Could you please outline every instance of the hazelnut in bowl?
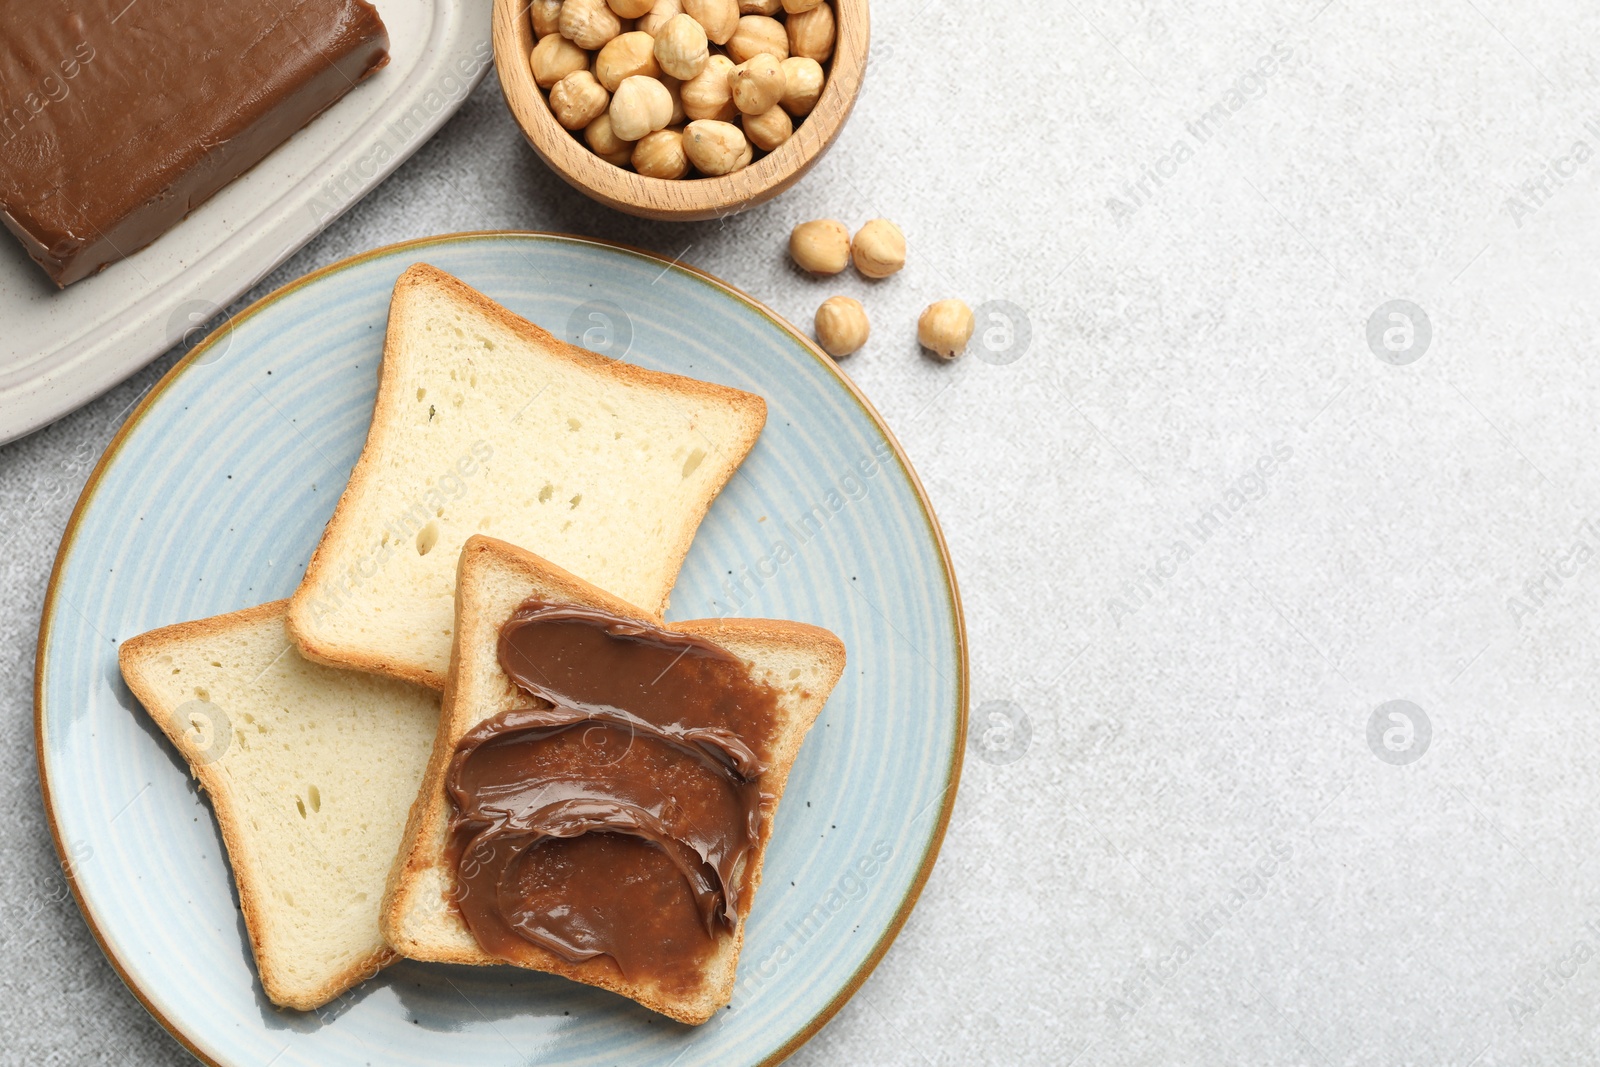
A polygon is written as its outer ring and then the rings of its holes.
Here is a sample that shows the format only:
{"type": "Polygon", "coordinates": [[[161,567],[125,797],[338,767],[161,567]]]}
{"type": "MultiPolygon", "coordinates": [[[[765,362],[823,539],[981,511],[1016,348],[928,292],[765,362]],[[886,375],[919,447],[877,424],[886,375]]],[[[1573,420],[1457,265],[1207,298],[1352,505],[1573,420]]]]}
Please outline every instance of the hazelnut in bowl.
{"type": "Polygon", "coordinates": [[[496,65],[507,104],[534,150],[564,180],[590,197],[617,210],[651,219],[689,221],[724,216],[766,201],[796,182],[832,144],[853,106],[863,80],[870,32],[867,0],[523,0],[494,0],[493,34],[496,65]]]}

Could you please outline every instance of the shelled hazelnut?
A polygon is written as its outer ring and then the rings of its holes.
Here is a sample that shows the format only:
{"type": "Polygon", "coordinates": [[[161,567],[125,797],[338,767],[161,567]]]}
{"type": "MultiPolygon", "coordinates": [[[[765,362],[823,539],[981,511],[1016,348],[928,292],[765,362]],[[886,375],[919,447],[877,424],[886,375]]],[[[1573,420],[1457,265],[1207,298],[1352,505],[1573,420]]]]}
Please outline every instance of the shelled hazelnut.
{"type": "Polygon", "coordinates": [[[755,147],[764,151],[772,151],[791,137],[793,132],[793,122],[789,115],[780,107],[774,106],[767,111],[757,115],[746,115],[742,121],[745,134],[755,147]]]}
{"type": "Polygon", "coordinates": [[[550,34],[540,39],[531,51],[530,64],[536,82],[540,87],[548,90],[568,74],[588,68],[589,54],[559,34],[550,34]]]}
{"type": "Polygon", "coordinates": [[[766,54],[772,56],[780,62],[790,55],[789,36],[783,23],[772,17],[760,15],[747,15],[740,18],[735,32],[725,43],[728,56],[741,65],[757,55],[766,54]]]}
{"type": "Polygon", "coordinates": [[[631,161],[634,144],[617,137],[613,129],[609,112],[599,115],[584,128],[584,136],[591,149],[603,159],[618,165],[631,161]]]}
{"type": "Polygon", "coordinates": [[[826,4],[820,4],[806,11],[790,15],[786,22],[788,54],[823,62],[831,58],[836,38],[836,25],[832,8],[826,4]]]}
{"type": "Polygon", "coordinates": [[[535,36],[538,40],[553,34],[559,34],[559,18],[564,0],[532,0],[529,8],[535,36]]]}
{"type": "Polygon", "coordinates": [[[918,338],[920,345],[947,360],[954,359],[963,353],[975,329],[975,317],[967,304],[958,299],[944,299],[929,305],[918,319],[918,338]]]}
{"type": "Polygon", "coordinates": [[[825,301],[817,310],[814,319],[814,331],[816,338],[825,351],[837,359],[858,351],[866,342],[870,334],[870,324],[863,305],[855,299],[844,296],[834,296],[825,301]]]}
{"type": "Polygon", "coordinates": [[[850,257],[850,235],[846,227],[839,221],[832,219],[820,219],[799,224],[790,232],[789,251],[796,265],[810,273],[824,275],[838,274],[848,265],[850,257]]]}
{"type": "Polygon", "coordinates": [[[610,95],[588,70],[579,70],[565,76],[551,88],[549,98],[551,109],[557,120],[566,129],[574,131],[581,130],[606,110],[610,101],[610,95]]]}
{"type": "Polygon", "coordinates": [[[877,279],[888,277],[904,267],[906,260],[906,241],[903,233],[897,225],[885,218],[869,220],[856,234],[852,242],[852,256],[859,272],[867,277],[877,279]]]}
{"type": "Polygon", "coordinates": [[[680,0],[654,0],[653,5],[647,13],[636,21],[634,29],[656,36],[661,28],[674,17],[683,12],[680,0]]]}
{"type": "Polygon", "coordinates": [[[827,81],[837,30],[833,8],[827,0],[531,0],[527,7],[536,42],[527,59],[536,84],[546,93],[553,117],[601,158],[649,177],[674,179],[731,174],[786,143],[818,103],[827,81]]]}
{"type": "Polygon", "coordinates": [[[705,27],[709,40],[718,45],[724,45],[738,28],[739,16],[737,0],[681,0],[684,11],[705,27]]]}
{"type": "Polygon", "coordinates": [[[813,110],[825,83],[825,73],[817,61],[799,56],[791,56],[780,64],[785,80],[784,90],[779,103],[792,117],[801,118],[807,115],[813,110]]]}
{"type": "Polygon", "coordinates": [[[731,123],[717,120],[695,120],[685,128],[683,139],[686,155],[696,169],[707,175],[716,176],[732,173],[748,165],[752,157],[752,149],[741,128],[731,123]]]}
{"type": "Polygon", "coordinates": [[[564,0],[558,19],[558,28],[561,35],[580,47],[591,51],[599,49],[622,32],[621,20],[604,0],[564,0]]]}
{"type": "Polygon", "coordinates": [[[652,39],[655,58],[664,72],[681,80],[688,80],[700,74],[709,59],[708,40],[704,29],[696,20],[685,14],[679,14],[667,22],[652,39]]]}
{"type": "Polygon", "coordinates": [[[682,178],[689,170],[689,161],[684,149],[681,129],[670,127],[651,133],[642,138],[633,146],[631,162],[637,172],[646,176],[667,179],[682,178]]]}
{"type": "Polygon", "coordinates": [[[784,80],[779,61],[769,54],[760,53],[741,63],[729,73],[729,82],[732,98],[736,108],[744,115],[761,115],[778,105],[783,92],[784,80]]]}

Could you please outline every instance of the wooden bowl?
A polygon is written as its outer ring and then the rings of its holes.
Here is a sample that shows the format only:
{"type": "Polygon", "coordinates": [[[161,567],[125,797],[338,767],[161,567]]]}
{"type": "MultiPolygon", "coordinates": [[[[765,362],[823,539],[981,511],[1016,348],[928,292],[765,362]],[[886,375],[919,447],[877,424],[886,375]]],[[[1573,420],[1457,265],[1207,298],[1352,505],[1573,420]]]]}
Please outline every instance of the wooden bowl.
{"type": "Polygon", "coordinates": [[[493,49],[500,81],[507,103],[530,144],[548,166],[572,186],[605,205],[636,216],[660,220],[687,221],[724,217],[767,201],[789,187],[817,162],[839,133],[854,104],[864,77],[870,34],[868,0],[833,0],[838,34],[824,90],[812,112],[801,121],[788,141],[742,170],[725,176],[671,180],[647,177],[604,161],[554,119],[543,92],[534,81],[528,58],[535,42],[526,0],[494,0],[493,49]]]}

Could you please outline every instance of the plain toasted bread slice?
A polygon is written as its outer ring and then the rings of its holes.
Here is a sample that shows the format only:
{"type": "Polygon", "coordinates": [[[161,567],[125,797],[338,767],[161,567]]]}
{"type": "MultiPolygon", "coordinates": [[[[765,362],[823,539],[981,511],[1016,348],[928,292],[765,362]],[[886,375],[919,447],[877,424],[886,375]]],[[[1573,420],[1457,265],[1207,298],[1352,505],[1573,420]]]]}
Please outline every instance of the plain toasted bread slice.
{"type": "MultiPolygon", "coordinates": [[[[595,607],[659,625],[661,621],[531,553],[488,537],[472,537],[461,552],[455,647],[435,745],[388,886],[380,921],[387,941],[401,954],[414,959],[469,964],[502,963],[483,951],[448,899],[455,876],[445,854],[452,806],[444,787],[449,765],[461,736],[484,719],[528,702],[499,666],[497,631],[528,597],[595,607]]],[[[845,648],[833,633],[807,624],[769,620],[729,619],[677,623],[671,628],[707,638],[751,663],[757,677],[780,691],[781,736],[763,780],[762,791],[779,798],[803,739],[844,670],[845,648]]],[[[703,984],[691,997],[671,996],[652,986],[623,981],[603,959],[575,965],[534,948],[545,962],[537,968],[618,992],[662,1014],[689,1023],[704,1022],[731,999],[743,930],[743,911],[737,933],[726,938],[708,965],[703,984]]],[[[758,886],[777,801],[764,808],[756,852],[750,867],[752,891],[758,886]]]]}
{"type": "Polygon", "coordinates": [[[331,1000],[396,958],[379,932],[378,911],[390,869],[438,727],[438,695],[431,690],[395,680],[313,664],[296,653],[284,629],[285,600],[242,611],[154,630],[121,642],[118,661],[128,685],[187,762],[210,800],[224,841],[263,990],[278,1005],[307,1011],[331,1000]]]}
{"type": "Polygon", "coordinates": [[[442,689],[450,656],[456,561],[467,537],[481,532],[530,548],[581,577],[653,612],[662,612],[699,522],[758,437],[767,413],[762,398],[735,389],[640,368],[566,344],[430,265],[416,264],[395,283],[376,401],[366,444],[289,608],[289,629],[303,654],[319,662],[387,674],[442,689]]]}

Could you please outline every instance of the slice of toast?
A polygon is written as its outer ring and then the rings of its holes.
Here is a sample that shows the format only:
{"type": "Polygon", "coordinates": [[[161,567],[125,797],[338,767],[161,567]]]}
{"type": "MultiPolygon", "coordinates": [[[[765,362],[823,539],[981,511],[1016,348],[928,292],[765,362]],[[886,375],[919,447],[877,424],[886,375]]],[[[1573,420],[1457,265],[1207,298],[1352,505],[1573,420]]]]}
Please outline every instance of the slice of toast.
{"type": "MultiPolygon", "coordinates": [[[[444,788],[450,763],[461,737],[475,725],[507,709],[530,703],[499,666],[498,631],[516,608],[529,598],[588,606],[658,625],[661,621],[531,553],[492,538],[476,536],[468,540],[461,554],[455,646],[434,749],[388,884],[381,917],[385,938],[404,956],[420,960],[473,964],[502,963],[482,950],[448,898],[456,877],[446,854],[452,805],[444,788]]],[[[846,649],[831,632],[806,624],[774,620],[716,619],[673,624],[672,629],[706,638],[749,662],[757,678],[779,690],[781,727],[761,791],[779,798],[801,743],[843,671],[846,649]]],[[[660,1013],[687,1023],[703,1023],[731,999],[745,916],[760,874],[777,802],[763,806],[757,846],[749,870],[751,890],[745,897],[737,932],[725,938],[707,966],[703,983],[692,995],[670,995],[649,984],[626,982],[602,958],[575,965],[530,945],[530,956],[544,960],[537,968],[621,993],[660,1013]]]]}
{"type": "Polygon", "coordinates": [[[653,612],[662,611],[695,532],[711,504],[755,442],[767,416],[764,399],[735,389],[644,369],[566,344],[430,265],[416,264],[399,277],[394,290],[376,400],[366,444],[290,605],[289,629],[302,653],[318,662],[382,673],[442,689],[449,664],[457,557],[468,536],[483,532],[532,549],[585,579],[653,612]]]}
{"type": "Polygon", "coordinates": [[[438,728],[438,695],[431,690],[388,678],[316,665],[296,654],[283,626],[287,600],[151,631],[121,642],[118,653],[122,676],[184,758],[211,801],[227,851],[263,989],[277,1005],[308,1011],[331,1000],[396,958],[380,935],[378,913],[388,874],[438,728]]]}

